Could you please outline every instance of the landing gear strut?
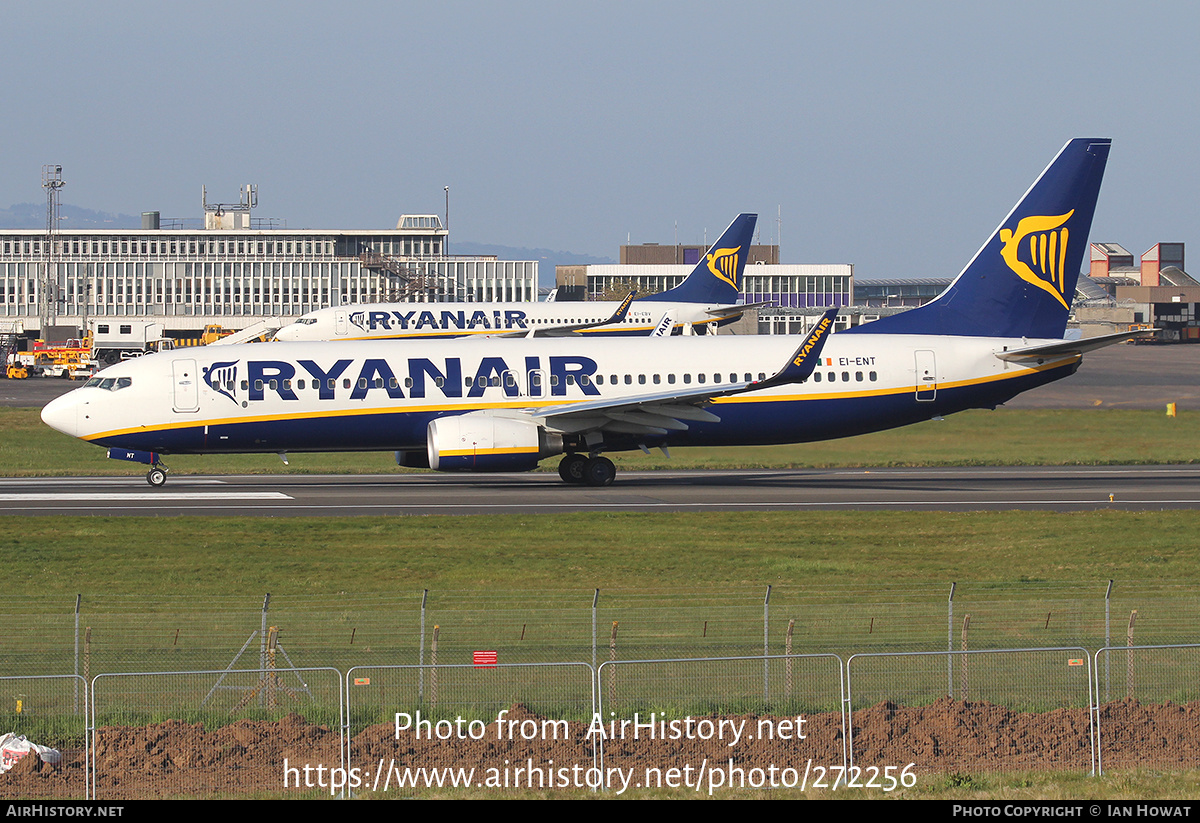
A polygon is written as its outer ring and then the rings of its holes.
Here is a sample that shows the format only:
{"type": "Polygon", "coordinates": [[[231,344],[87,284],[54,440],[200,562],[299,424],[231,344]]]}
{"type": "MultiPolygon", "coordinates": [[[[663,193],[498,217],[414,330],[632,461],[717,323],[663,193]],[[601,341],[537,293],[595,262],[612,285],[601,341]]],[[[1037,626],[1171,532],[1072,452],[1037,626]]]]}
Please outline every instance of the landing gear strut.
{"type": "Polygon", "coordinates": [[[576,485],[584,485],[596,487],[611,485],[615,479],[616,471],[615,465],[607,458],[598,455],[590,457],[577,453],[571,453],[566,455],[560,463],[559,470],[560,477],[569,484],[576,485]]]}

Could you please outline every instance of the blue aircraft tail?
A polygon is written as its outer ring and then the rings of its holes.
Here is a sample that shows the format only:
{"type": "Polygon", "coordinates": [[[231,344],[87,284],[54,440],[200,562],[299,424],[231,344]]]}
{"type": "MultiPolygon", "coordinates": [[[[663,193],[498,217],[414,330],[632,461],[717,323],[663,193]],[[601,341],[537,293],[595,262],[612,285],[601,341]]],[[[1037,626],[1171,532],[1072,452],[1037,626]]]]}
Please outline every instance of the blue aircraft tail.
{"type": "Polygon", "coordinates": [[[1082,138],[1069,141],[949,287],[934,300],[924,306],[847,330],[851,334],[927,334],[1001,337],[1062,338],[1084,255],[1111,140],[1082,138]]]}
{"type": "Polygon", "coordinates": [[[639,298],[638,303],[663,301],[708,304],[735,304],[742,287],[742,279],[757,218],[757,214],[740,214],[709,249],[685,280],[678,286],[663,292],[639,298]]]}

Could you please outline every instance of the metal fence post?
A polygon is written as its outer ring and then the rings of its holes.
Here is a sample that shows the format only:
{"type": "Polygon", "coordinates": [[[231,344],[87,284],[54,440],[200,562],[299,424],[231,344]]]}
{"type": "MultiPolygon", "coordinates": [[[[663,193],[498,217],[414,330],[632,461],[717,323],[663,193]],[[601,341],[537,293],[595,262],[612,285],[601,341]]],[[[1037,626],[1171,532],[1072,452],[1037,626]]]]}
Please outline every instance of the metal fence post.
{"type": "Polygon", "coordinates": [[[260,668],[266,668],[266,644],[267,622],[267,614],[271,595],[268,592],[264,597],[261,609],[260,642],[260,668]]]}
{"type": "MultiPolygon", "coordinates": [[[[947,652],[953,652],[954,607],[953,603],[956,585],[956,583],[952,581],[948,601],[948,635],[947,652]]],[[[952,660],[948,659],[948,670],[947,695],[953,697],[953,669],[952,660]]]]}
{"type": "Polygon", "coordinates": [[[598,600],[600,589],[596,588],[594,591],[591,611],[592,623],[592,640],[591,644],[592,650],[592,668],[596,669],[597,643],[597,614],[598,600]]]}
{"type": "MultiPolygon", "coordinates": [[[[769,654],[769,603],[772,587],[769,583],[765,592],[764,604],[764,629],[763,642],[764,640],[763,652],[764,658],[769,654]]],[[[769,668],[768,661],[764,659],[763,666],[763,685],[764,703],[769,699],[769,668]]]]}
{"type": "MultiPolygon", "coordinates": [[[[75,605],[74,616],[74,675],[79,676],[79,646],[80,642],[79,633],[79,625],[81,601],[82,595],[77,593],[75,605]]],[[[79,701],[78,684],[76,684],[74,698],[74,710],[77,714],[79,710],[79,701]]]]}
{"type": "Polygon", "coordinates": [[[420,664],[418,680],[418,701],[423,703],[424,693],[424,651],[427,601],[428,591],[426,588],[422,594],[420,617],[419,665],[420,664]]]}
{"type": "MultiPolygon", "coordinates": [[[[1110,578],[1105,595],[1105,647],[1111,647],[1111,594],[1113,587],[1114,581],[1110,578]]],[[[1105,658],[1106,663],[1105,670],[1105,700],[1111,700],[1110,666],[1111,662],[1110,655],[1106,653],[1105,658]]]]}

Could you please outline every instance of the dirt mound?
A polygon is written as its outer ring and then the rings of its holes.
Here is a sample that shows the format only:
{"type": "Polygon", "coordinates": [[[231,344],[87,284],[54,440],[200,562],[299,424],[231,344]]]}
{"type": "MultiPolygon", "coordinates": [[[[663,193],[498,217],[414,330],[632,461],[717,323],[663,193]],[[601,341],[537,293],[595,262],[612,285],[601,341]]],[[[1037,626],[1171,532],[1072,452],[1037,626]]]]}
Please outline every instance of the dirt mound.
{"type": "MultiPolygon", "coordinates": [[[[479,772],[527,767],[586,768],[592,766],[597,745],[604,745],[604,767],[636,770],[681,768],[706,761],[744,768],[803,767],[807,761],[826,766],[841,764],[844,739],[841,718],[837,713],[808,715],[804,719],[751,715],[681,717],[639,715],[639,726],[556,721],[515,704],[500,721],[471,725],[432,721],[397,734],[392,722],[363,728],[350,742],[351,766],[361,770],[359,794],[371,786],[376,770],[474,768],[479,772]]],[[[340,764],[338,732],[291,714],[275,722],[241,720],[210,731],[202,724],[168,721],[142,727],[101,727],[96,733],[97,795],[104,800],[179,796],[230,797],[287,795],[305,778],[314,782],[340,764]],[[285,791],[285,761],[294,779],[285,791]]],[[[1020,713],[995,704],[942,699],[928,706],[908,707],[886,702],[853,713],[854,760],[858,766],[902,766],[915,761],[917,775],[948,771],[1089,770],[1091,759],[1087,709],[1062,709],[1041,713],[1020,713]]],[[[1103,705],[1099,714],[1105,768],[1138,766],[1193,767],[1200,763],[1200,703],[1140,705],[1129,700],[1103,705]]],[[[28,756],[0,778],[0,798],[83,797],[84,751],[68,749],[57,767],[28,756]]]]}

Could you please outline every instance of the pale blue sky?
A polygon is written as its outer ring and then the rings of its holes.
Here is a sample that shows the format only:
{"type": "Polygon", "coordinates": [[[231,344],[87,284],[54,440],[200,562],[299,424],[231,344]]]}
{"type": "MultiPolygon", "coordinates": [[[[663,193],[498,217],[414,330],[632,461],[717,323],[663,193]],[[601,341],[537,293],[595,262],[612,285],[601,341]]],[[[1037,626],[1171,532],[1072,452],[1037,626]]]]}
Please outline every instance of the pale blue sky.
{"type": "Polygon", "coordinates": [[[454,240],[549,248],[614,257],[624,241],[670,243],[710,240],[740,211],[758,211],[761,241],[775,242],[777,208],[782,216],[782,262],[851,263],[866,277],[955,274],[1067,138],[1086,136],[1115,139],[1091,239],[1122,243],[1137,255],[1157,241],[1195,242],[1199,165],[1185,147],[1197,130],[1200,6],[1189,3],[688,3],[376,2],[39,3],[9,0],[0,36],[6,69],[0,92],[0,205],[43,200],[40,166],[53,162],[64,166],[63,202],[104,211],[199,218],[202,184],[216,201],[234,201],[241,183],[259,184],[258,216],[285,217],[292,228],[391,228],[401,212],[443,212],[443,186],[450,185],[451,252],[454,240]]]}

